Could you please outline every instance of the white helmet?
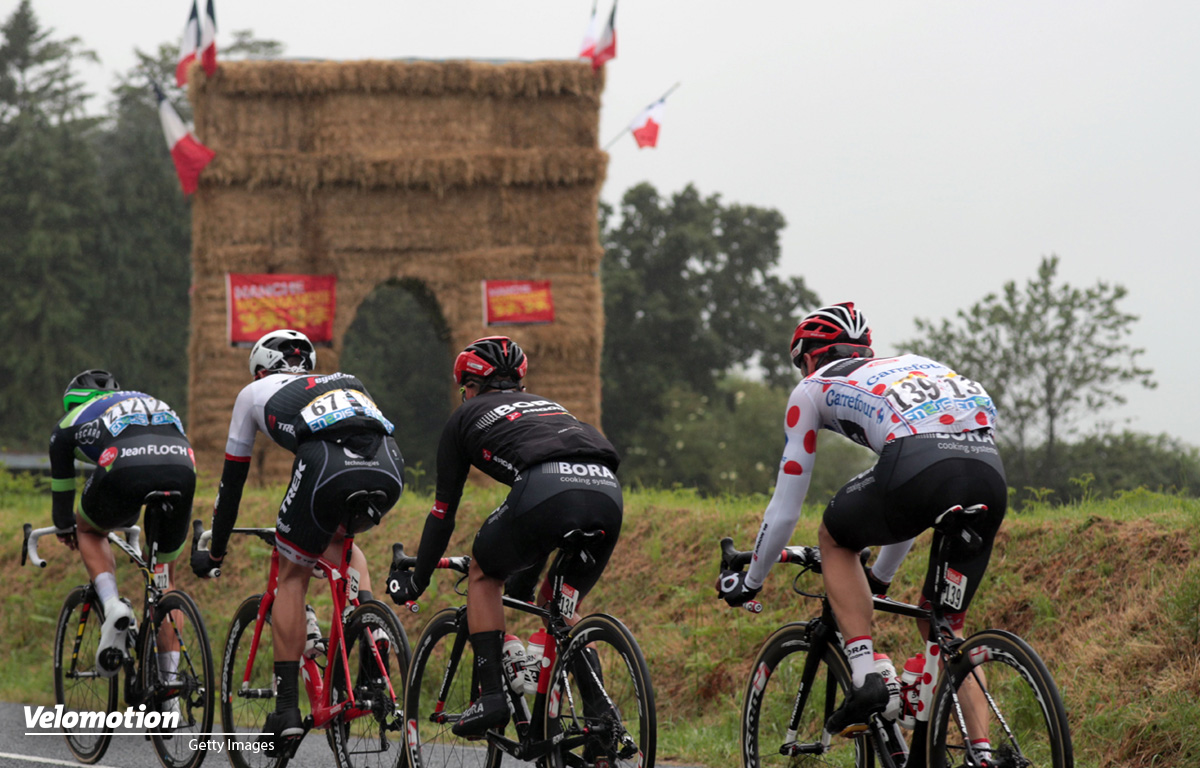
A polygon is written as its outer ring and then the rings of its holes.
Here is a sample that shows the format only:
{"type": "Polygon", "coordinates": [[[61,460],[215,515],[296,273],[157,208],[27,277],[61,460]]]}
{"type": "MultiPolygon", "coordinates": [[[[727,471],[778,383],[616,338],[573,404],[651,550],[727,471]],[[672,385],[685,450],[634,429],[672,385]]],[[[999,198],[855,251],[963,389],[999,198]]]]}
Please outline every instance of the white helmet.
{"type": "Polygon", "coordinates": [[[302,333],[294,330],[282,329],[267,333],[258,340],[252,349],[249,359],[249,367],[251,375],[257,378],[261,372],[282,372],[300,374],[312,371],[315,367],[315,348],[309,339],[302,333]],[[298,365],[288,365],[287,357],[300,356],[302,362],[298,365]]]}

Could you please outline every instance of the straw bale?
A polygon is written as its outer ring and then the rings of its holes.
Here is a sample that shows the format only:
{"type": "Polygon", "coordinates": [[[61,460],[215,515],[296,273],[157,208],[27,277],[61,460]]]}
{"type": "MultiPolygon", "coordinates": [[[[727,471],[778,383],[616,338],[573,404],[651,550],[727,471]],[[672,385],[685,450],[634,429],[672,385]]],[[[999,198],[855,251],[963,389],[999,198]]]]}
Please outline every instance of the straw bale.
{"type": "MultiPolygon", "coordinates": [[[[597,147],[601,80],[579,62],[235,62],[222,65],[214,79],[196,78],[192,88],[198,134],[218,155],[205,171],[193,205],[193,293],[190,433],[201,469],[218,473],[234,397],[249,380],[245,349],[231,348],[226,341],[225,272],[333,273],[339,277],[333,347],[318,352],[318,371],[336,371],[344,339],[362,302],[379,286],[398,281],[423,288],[445,318],[452,347],[460,348],[479,336],[508,332],[531,353],[530,390],[562,402],[583,420],[599,425],[599,364],[603,326],[596,208],[608,156],[597,147]],[[481,279],[550,279],[555,300],[557,320],[545,326],[483,326],[481,279]]],[[[285,480],[291,456],[259,439],[251,465],[254,482],[285,480]]]]}

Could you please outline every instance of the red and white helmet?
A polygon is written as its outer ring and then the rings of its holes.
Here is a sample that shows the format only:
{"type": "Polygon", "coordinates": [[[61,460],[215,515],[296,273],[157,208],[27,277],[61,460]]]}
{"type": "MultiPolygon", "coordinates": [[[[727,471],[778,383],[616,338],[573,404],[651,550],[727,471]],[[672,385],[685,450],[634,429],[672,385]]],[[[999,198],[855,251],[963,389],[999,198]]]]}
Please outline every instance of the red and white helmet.
{"type": "Polygon", "coordinates": [[[298,331],[286,329],[282,329],[269,332],[260,338],[253,347],[249,359],[250,374],[257,379],[262,372],[282,372],[300,374],[312,371],[315,367],[315,348],[306,335],[298,331]],[[301,358],[300,364],[294,365],[287,362],[288,358],[297,356],[301,358]]]}
{"type": "Polygon", "coordinates": [[[528,363],[527,357],[521,347],[506,336],[493,336],[479,339],[471,343],[457,356],[454,367],[454,378],[457,385],[462,386],[465,375],[473,375],[485,380],[495,376],[519,382],[526,374],[528,363]]]}
{"type": "Polygon", "coordinates": [[[812,353],[816,358],[835,346],[846,346],[850,356],[872,357],[874,352],[870,349],[871,335],[865,315],[856,309],[853,302],[844,302],[817,309],[802,319],[797,326],[792,338],[790,350],[793,363],[799,368],[803,367],[802,358],[805,353],[812,353]],[[860,348],[863,352],[854,352],[855,347],[860,348]]]}

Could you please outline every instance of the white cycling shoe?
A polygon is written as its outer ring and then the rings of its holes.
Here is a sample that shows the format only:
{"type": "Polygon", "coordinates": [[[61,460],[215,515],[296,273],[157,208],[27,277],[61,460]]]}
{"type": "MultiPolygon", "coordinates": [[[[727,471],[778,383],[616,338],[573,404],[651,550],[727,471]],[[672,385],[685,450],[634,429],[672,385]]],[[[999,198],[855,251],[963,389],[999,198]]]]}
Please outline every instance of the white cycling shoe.
{"type": "Polygon", "coordinates": [[[125,651],[130,631],[137,626],[132,609],[128,601],[122,597],[111,601],[104,606],[105,617],[101,630],[101,636],[96,655],[96,671],[102,677],[108,678],[118,674],[125,656],[125,651]]]}

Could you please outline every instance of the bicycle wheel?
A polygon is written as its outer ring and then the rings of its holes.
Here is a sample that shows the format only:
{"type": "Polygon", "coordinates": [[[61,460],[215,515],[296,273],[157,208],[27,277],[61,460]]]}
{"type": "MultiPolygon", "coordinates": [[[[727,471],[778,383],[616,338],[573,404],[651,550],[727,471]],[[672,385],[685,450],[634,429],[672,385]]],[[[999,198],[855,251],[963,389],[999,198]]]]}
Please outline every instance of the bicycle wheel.
{"type": "Polygon", "coordinates": [[[1073,767],[1073,752],[1068,722],[1060,695],[1048,670],[1036,652],[1018,636],[1002,630],[985,630],[968,638],[962,647],[962,658],[943,675],[933,701],[929,733],[929,766],[961,766],[967,763],[967,733],[972,741],[982,738],[985,731],[992,748],[990,766],[1049,766],[1067,768],[1073,767]]]}
{"type": "Polygon", "coordinates": [[[329,663],[335,665],[332,677],[331,703],[347,703],[326,732],[340,768],[397,768],[403,763],[404,751],[403,684],[410,657],[410,649],[406,633],[392,610],[383,603],[372,600],[364,602],[351,613],[345,622],[345,651],[354,679],[348,681],[339,649],[334,648],[329,663]],[[354,697],[354,707],[349,706],[351,690],[354,697]]]}
{"type": "Polygon", "coordinates": [[[825,751],[820,748],[825,722],[839,704],[850,685],[850,670],[841,652],[824,642],[816,649],[809,638],[808,623],[792,623],[782,627],[769,637],[755,659],[744,699],[742,718],[741,745],[744,767],[825,765],[864,768],[873,765],[874,754],[866,734],[851,739],[834,737],[825,751]],[[810,684],[802,688],[806,664],[816,664],[810,684]],[[808,695],[803,707],[797,707],[802,690],[808,695]]]}
{"type": "MultiPolygon", "coordinates": [[[[117,708],[117,677],[100,677],[94,665],[103,621],[103,609],[91,585],[76,586],[66,597],[58,619],[54,647],[54,671],[56,703],[62,705],[64,712],[110,712],[117,708]]],[[[106,723],[80,722],[76,727],[63,729],[68,746],[78,761],[89,764],[99,761],[104,754],[111,740],[111,730],[106,723]]]]}
{"type": "Polygon", "coordinates": [[[548,754],[548,764],[553,768],[596,764],[605,758],[610,766],[633,766],[653,768],[656,755],[656,714],[653,690],[646,662],[634,637],[618,619],[602,614],[593,614],[583,619],[572,628],[565,649],[560,650],[554,666],[546,704],[545,739],[563,738],[548,754]]]}
{"type": "Polygon", "coordinates": [[[499,749],[482,741],[470,741],[453,735],[450,725],[470,706],[477,688],[473,680],[474,658],[465,623],[465,614],[459,609],[447,608],[434,615],[422,631],[414,646],[407,681],[404,712],[407,718],[407,739],[410,768],[458,767],[483,768],[499,768],[503,754],[499,749]]]}
{"type": "Polygon", "coordinates": [[[257,734],[263,732],[266,718],[275,708],[273,636],[269,623],[264,623],[247,677],[247,663],[251,655],[257,616],[262,595],[254,595],[245,599],[234,614],[226,640],[221,673],[221,714],[227,755],[234,768],[269,768],[276,764],[276,760],[257,748],[257,734]]]}
{"type": "Polygon", "coordinates": [[[189,743],[208,738],[212,731],[215,683],[212,656],[206,630],[198,608],[190,596],[179,590],[165,594],[155,607],[153,625],[140,629],[139,665],[147,712],[159,712],[163,718],[163,727],[147,729],[163,768],[195,768],[203,762],[206,751],[193,749],[189,743]],[[178,725],[173,727],[165,721],[177,714],[178,725]],[[160,646],[160,633],[164,636],[160,646]]]}

